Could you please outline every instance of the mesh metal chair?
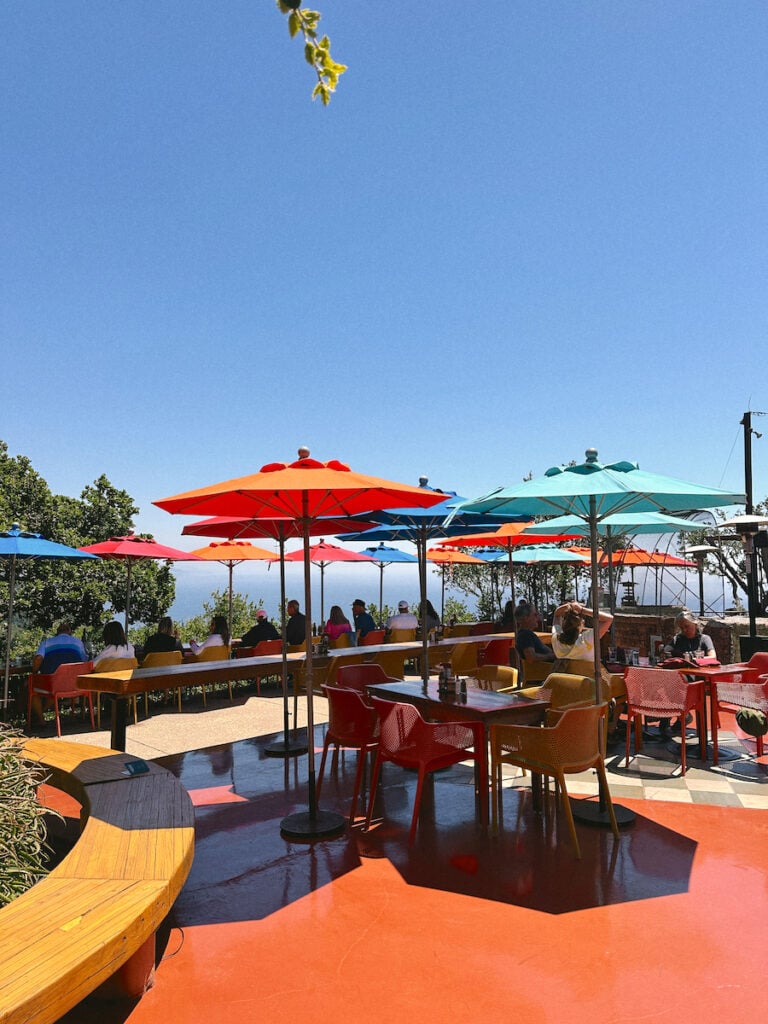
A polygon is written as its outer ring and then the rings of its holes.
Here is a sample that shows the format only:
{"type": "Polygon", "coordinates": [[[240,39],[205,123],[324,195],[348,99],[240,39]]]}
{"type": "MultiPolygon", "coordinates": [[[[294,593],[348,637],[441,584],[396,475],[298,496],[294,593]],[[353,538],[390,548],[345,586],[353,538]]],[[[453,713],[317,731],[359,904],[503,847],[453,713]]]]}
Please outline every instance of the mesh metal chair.
{"type": "Polygon", "coordinates": [[[557,713],[557,722],[550,727],[492,724],[490,728],[492,799],[492,829],[497,830],[502,797],[501,770],[503,763],[529,770],[533,775],[544,775],[555,779],[560,792],[571,838],[578,859],[582,858],[564,775],[578,773],[594,768],[598,772],[614,836],[618,837],[618,829],[609,791],[602,750],[607,704],[594,704],[584,707],[572,708],[557,713]]]}
{"type": "Polygon", "coordinates": [[[364,770],[366,754],[376,751],[379,737],[379,722],[377,712],[365,702],[360,693],[350,688],[322,686],[329,703],[329,718],[317,780],[317,800],[319,800],[329,746],[334,746],[333,765],[337,764],[339,747],[359,750],[358,764],[348,822],[353,825],[364,770]]]}
{"type": "Polygon", "coordinates": [[[662,718],[681,717],[681,758],[682,774],[686,773],[685,721],[688,713],[692,711],[696,713],[701,759],[706,760],[706,738],[703,726],[704,716],[704,684],[700,681],[688,681],[678,670],[640,667],[627,667],[625,674],[627,697],[627,718],[625,766],[629,763],[631,730],[633,722],[635,733],[635,753],[642,747],[641,724],[643,717],[662,718]]]}
{"type": "Polygon", "coordinates": [[[478,768],[481,811],[484,821],[487,813],[487,757],[485,731],[482,722],[447,722],[429,723],[424,720],[416,707],[407,703],[392,702],[372,697],[371,701],[380,718],[380,737],[374,766],[366,824],[366,830],[370,827],[379,776],[382,764],[388,762],[419,771],[409,838],[409,845],[415,839],[424,781],[426,775],[466,760],[474,760],[478,768]]]}

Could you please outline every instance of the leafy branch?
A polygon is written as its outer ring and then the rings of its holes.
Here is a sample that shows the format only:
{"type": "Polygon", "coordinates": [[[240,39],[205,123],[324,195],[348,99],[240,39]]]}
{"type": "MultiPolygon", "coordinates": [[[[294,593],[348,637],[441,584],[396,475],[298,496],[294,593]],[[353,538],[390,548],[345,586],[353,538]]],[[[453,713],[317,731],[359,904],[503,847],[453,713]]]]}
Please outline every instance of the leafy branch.
{"type": "Polygon", "coordinates": [[[301,7],[301,0],[277,0],[277,5],[283,14],[288,15],[288,25],[289,33],[292,38],[301,33],[304,39],[304,58],[315,70],[318,81],[312,92],[313,100],[319,96],[323,104],[327,106],[330,101],[331,93],[335,92],[339,78],[347,69],[345,65],[337,63],[332,59],[330,52],[330,41],[327,35],[318,39],[318,26],[321,13],[301,7]]]}

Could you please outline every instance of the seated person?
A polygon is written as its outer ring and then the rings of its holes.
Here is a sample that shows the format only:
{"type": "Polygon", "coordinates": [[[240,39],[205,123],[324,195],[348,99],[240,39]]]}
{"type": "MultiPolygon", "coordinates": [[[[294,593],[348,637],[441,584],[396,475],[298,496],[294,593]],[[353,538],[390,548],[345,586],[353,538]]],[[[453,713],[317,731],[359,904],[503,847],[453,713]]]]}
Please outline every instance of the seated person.
{"type": "Polygon", "coordinates": [[[150,653],[164,653],[182,650],[182,646],[177,636],[174,632],[173,623],[170,617],[166,616],[159,620],[157,632],[151,635],[145,643],[143,652],[144,656],[150,653]]]}
{"type": "Polygon", "coordinates": [[[329,618],[325,625],[324,630],[330,641],[334,642],[344,633],[352,633],[352,628],[350,623],[344,614],[340,606],[333,605],[330,610],[329,618]]]}
{"type": "Polygon", "coordinates": [[[108,659],[119,658],[135,658],[134,646],[128,642],[122,625],[119,621],[113,620],[105,625],[103,631],[103,641],[106,646],[97,656],[94,660],[94,669],[98,669],[99,663],[108,659]]]}
{"type": "Polygon", "coordinates": [[[427,614],[423,617],[420,605],[419,610],[418,619],[419,623],[425,625],[427,634],[431,634],[439,628],[441,624],[440,619],[430,601],[426,600],[425,605],[427,614]],[[425,622],[422,621],[425,617],[425,622]]]}
{"type": "Polygon", "coordinates": [[[59,626],[55,636],[41,641],[32,660],[32,671],[47,674],[53,673],[59,665],[85,661],[89,660],[84,646],[81,640],[73,635],[70,625],[66,622],[62,622],[59,626]]]}
{"type": "Polygon", "coordinates": [[[544,644],[535,631],[541,620],[539,612],[534,605],[521,601],[514,610],[516,629],[515,645],[521,662],[554,662],[555,655],[551,647],[544,644]]]}
{"type": "Polygon", "coordinates": [[[366,609],[366,603],[360,599],[356,599],[352,604],[354,626],[357,642],[371,632],[377,629],[374,619],[366,609]]]}
{"type": "Polygon", "coordinates": [[[391,631],[394,629],[411,629],[415,630],[418,626],[418,619],[413,613],[409,612],[409,606],[407,601],[401,600],[398,604],[398,614],[390,617],[387,623],[387,630],[391,631]]]}
{"type": "Polygon", "coordinates": [[[671,649],[669,653],[671,657],[685,657],[689,655],[696,657],[716,657],[713,641],[709,636],[702,634],[698,622],[689,612],[683,612],[676,617],[675,622],[678,632],[674,638],[671,649]]]}
{"type": "MultiPolygon", "coordinates": [[[[506,603],[501,617],[496,624],[497,631],[502,632],[508,632],[515,631],[516,627],[516,609],[513,601],[509,599],[506,603]]],[[[521,602],[521,607],[524,603],[528,607],[527,602],[521,602]]]]}
{"type": "Polygon", "coordinates": [[[253,647],[262,641],[275,640],[280,639],[280,635],[277,629],[269,619],[267,613],[263,608],[259,608],[256,613],[256,624],[244,634],[241,640],[242,647],[253,647]]]}
{"type": "MultiPolygon", "coordinates": [[[[597,623],[597,642],[609,630],[613,621],[613,615],[599,610],[596,617],[593,610],[586,607],[575,600],[559,606],[554,613],[552,633],[552,649],[557,659],[569,661],[573,660],[594,662],[595,644],[596,640],[594,624],[597,623]],[[590,616],[593,620],[593,628],[586,628],[584,618],[590,616]]],[[[561,671],[567,671],[566,665],[561,671]]]]}
{"type": "Polygon", "coordinates": [[[289,646],[296,646],[302,644],[306,641],[306,618],[304,614],[300,612],[300,606],[297,600],[292,600],[287,603],[286,609],[288,616],[288,620],[286,626],[286,640],[289,646]]]}
{"type": "Polygon", "coordinates": [[[209,647],[229,646],[229,632],[227,620],[225,616],[215,615],[212,620],[209,629],[209,635],[201,645],[195,640],[190,641],[190,646],[194,655],[199,655],[199,653],[209,647]]]}

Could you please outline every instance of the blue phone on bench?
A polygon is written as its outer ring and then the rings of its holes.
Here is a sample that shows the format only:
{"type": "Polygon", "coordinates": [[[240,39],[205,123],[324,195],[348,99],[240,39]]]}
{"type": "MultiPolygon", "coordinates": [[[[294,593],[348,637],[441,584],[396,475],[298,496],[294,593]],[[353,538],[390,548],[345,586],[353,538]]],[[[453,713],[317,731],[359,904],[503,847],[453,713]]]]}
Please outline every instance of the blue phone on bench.
{"type": "Polygon", "coordinates": [[[124,774],[131,776],[135,776],[149,772],[149,766],[144,760],[136,759],[125,763],[125,770],[124,774]]]}

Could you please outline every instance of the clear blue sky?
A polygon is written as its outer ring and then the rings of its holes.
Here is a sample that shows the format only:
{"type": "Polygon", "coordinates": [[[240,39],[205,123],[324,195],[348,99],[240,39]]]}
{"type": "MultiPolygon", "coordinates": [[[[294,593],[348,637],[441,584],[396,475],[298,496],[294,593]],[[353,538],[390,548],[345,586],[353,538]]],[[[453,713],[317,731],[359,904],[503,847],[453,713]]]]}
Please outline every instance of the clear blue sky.
{"type": "MultiPolygon", "coordinates": [[[[141,504],[137,527],[174,544],[186,519],[152,509],[151,500],[256,470],[266,461],[291,460],[301,442],[319,459],[341,458],[357,470],[415,484],[418,474],[470,498],[598,448],[603,460],[636,459],[643,468],[738,490],[744,488],[740,419],[745,409],[768,410],[766,351],[768,259],[768,4],[760,2],[524,2],[447,0],[435,5],[318,0],[335,58],[350,65],[329,108],[311,102],[312,73],[271,0],[34,0],[6,0],[1,12],[0,81],[3,95],[0,224],[0,327],[5,367],[0,437],[29,458],[56,491],[75,495],[102,471],[141,504]]],[[[768,494],[768,420],[755,420],[766,436],[754,444],[755,497],[768,494]]]]}

